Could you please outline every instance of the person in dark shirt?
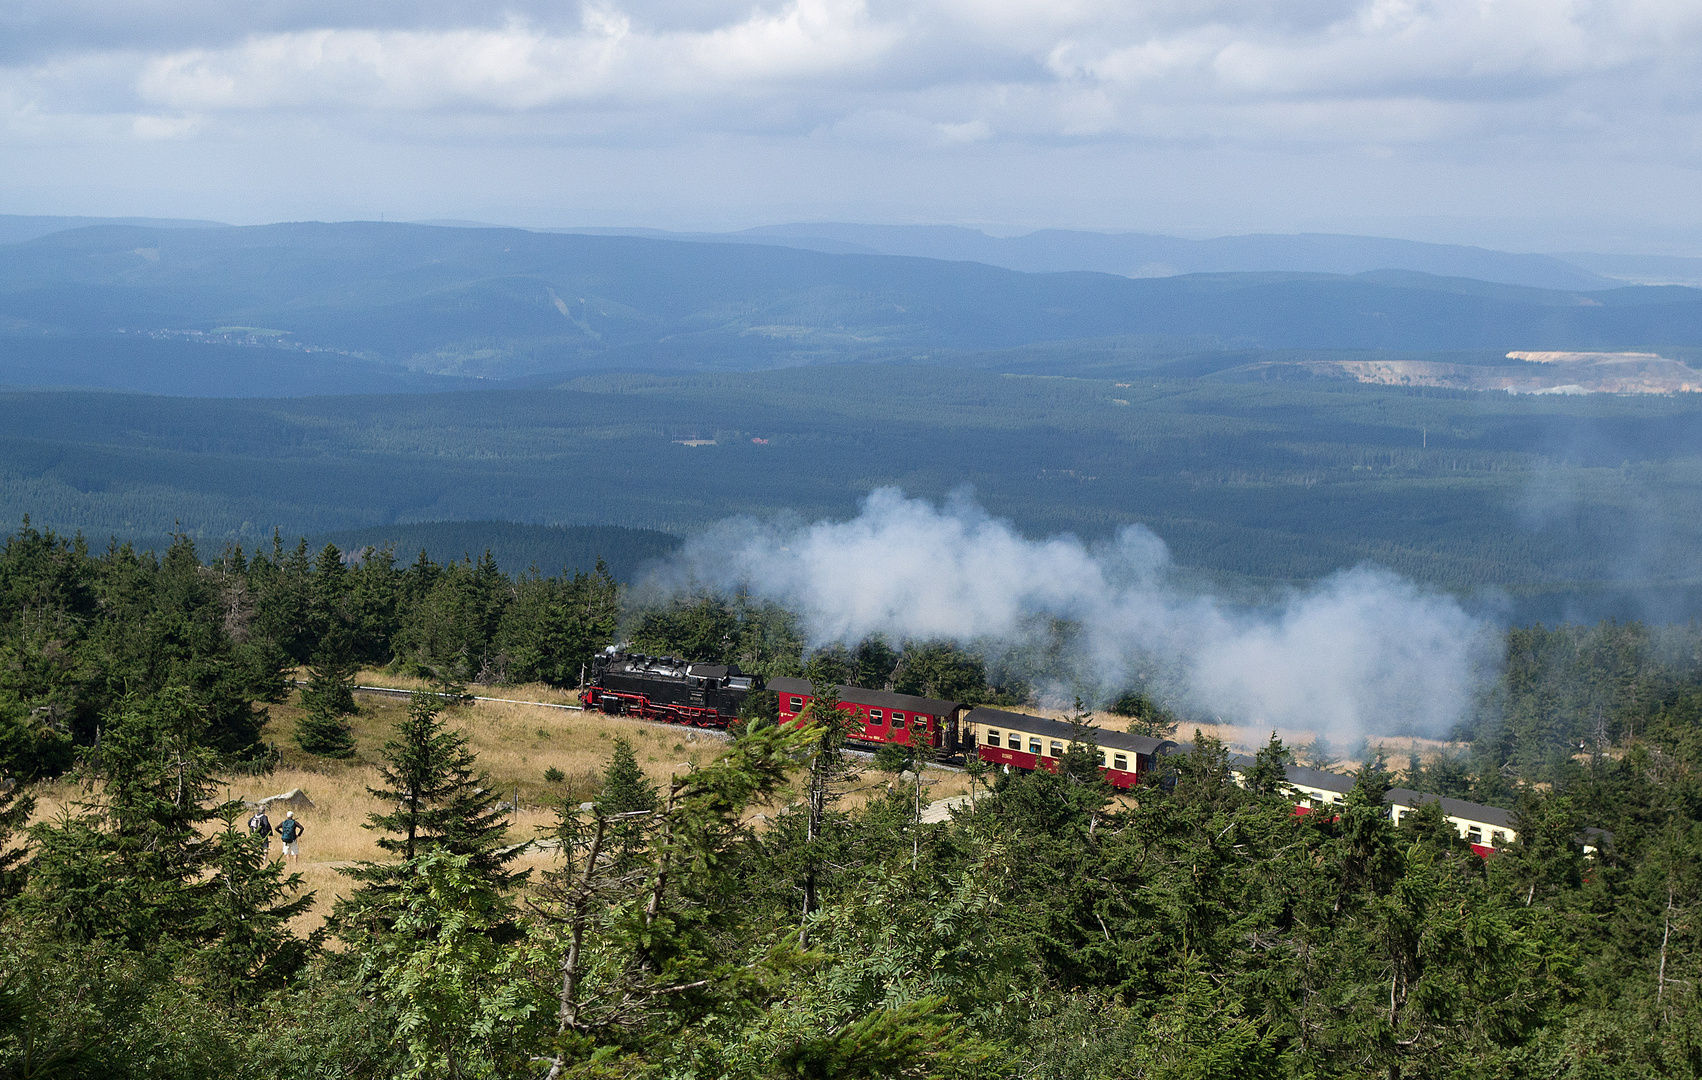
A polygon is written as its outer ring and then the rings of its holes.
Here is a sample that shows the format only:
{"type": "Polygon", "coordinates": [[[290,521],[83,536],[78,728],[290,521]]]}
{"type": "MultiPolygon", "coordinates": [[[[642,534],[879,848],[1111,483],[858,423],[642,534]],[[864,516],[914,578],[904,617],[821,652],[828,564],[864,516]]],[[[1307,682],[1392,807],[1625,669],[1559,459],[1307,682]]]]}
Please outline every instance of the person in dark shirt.
{"type": "Polygon", "coordinates": [[[305,829],[301,822],[296,820],[292,811],[288,811],[284,820],[278,825],[278,833],[282,842],[282,851],[287,860],[293,864],[299,864],[299,840],[305,829]]]}

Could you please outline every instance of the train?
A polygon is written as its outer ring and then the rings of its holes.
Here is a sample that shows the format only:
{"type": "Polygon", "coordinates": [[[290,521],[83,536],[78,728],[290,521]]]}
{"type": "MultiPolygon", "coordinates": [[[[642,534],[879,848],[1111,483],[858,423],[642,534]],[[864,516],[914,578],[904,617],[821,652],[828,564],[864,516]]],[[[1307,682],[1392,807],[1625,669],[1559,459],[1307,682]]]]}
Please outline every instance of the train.
{"type": "Polygon", "coordinates": [[[735,663],[726,665],[690,662],[674,657],[619,652],[609,648],[593,657],[589,681],[580,694],[581,705],[607,714],[702,727],[724,728],[736,720],[747,695],[763,686],[761,678],[744,674],[735,663]]]}
{"type": "MultiPolygon", "coordinates": [[[[928,749],[939,761],[960,762],[970,755],[995,768],[1054,771],[1079,735],[1085,740],[1111,786],[1124,790],[1135,787],[1164,754],[1178,748],[1174,741],[1094,728],[1080,732],[1061,721],[988,707],[843,684],[836,688],[838,710],[845,714],[848,741],[870,747],[891,744],[928,749]]],[[[812,683],[802,678],[776,677],[765,680],[742,672],[737,665],[708,664],[609,649],[595,657],[581,699],[582,706],[609,714],[694,726],[724,728],[736,721],[750,692],[766,689],[776,694],[779,723],[798,724],[816,695],[812,683]]]]}
{"type": "MultiPolygon", "coordinates": [[[[1078,739],[1095,755],[1101,772],[1112,786],[1126,792],[1149,778],[1166,754],[1187,752],[1176,741],[1098,728],[1079,729],[1062,721],[1001,709],[852,686],[837,687],[837,708],[845,715],[848,740],[871,748],[889,744],[928,748],[939,761],[963,762],[972,757],[996,769],[1054,771],[1078,739]]],[[[580,700],[583,707],[615,715],[701,727],[726,728],[737,720],[750,693],[765,689],[776,693],[780,724],[798,724],[814,698],[813,684],[802,678],[748,676],[735,664],[708,664],[610,649],[595,656],[580,700]]],[[[1478,854],[1487,857],[1516,838],[1512,814],[1504,809],[1402,789],[1392,789],[1385,798],[1395,822],[1422,804],[1437,802],[1450,823],[1478,854]]],[[[1355,783],[1354,777],[1290,764],[1286,777],[1296,796],[1296,814],[1326,811],[1342,802],[1355,783]]],[[[1234,756],[1229,764],[1238,783],[1252,763],[1251,757],[1234,756]]]]}

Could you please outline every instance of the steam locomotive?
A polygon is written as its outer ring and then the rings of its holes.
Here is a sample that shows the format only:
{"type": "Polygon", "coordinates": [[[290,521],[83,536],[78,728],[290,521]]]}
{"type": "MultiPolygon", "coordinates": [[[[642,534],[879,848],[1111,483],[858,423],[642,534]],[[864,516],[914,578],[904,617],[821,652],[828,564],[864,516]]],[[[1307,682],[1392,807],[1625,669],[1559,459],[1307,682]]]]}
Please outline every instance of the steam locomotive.
{"type": "Polygon", "coordinates": [[[738,666],[686,662],[677,658],[615,652],[612,648],[594,657],[589,685],[581,692],[581,705],[609,714],[704,727],[723,728],[735,720],[749,692],[762,686],[760,677],[744,675],[738,666]]]}

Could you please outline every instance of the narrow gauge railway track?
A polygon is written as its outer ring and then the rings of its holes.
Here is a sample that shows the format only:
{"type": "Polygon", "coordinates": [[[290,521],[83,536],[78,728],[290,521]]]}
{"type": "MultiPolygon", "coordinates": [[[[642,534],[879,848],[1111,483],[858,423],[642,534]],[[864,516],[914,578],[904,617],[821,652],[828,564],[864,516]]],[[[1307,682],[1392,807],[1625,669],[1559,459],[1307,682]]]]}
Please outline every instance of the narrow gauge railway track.
{"type": "MultiPolygon", "coordinates": [[[[486,702],[525,705],[581,713],[596,711],[577,705],[466,694],[459,695],[438,691],[418,691],[435,697],[462,702],[486,702]]],[[[360,685],[350,687],[353,692],[408,698],[417,691],[397,688],[360,685]]],[[[628,716],[619,718],[631,722],[666,728],[679,729],[682,725],[661,721],[653,721],[628,716]]],[[[725,730],[692,727],[692,731],[723,739],[729,738],[725,730]]],[[[296,686],[306,685],[306,680],[292,680],[296,686]]]]}
{"type": "MultiPolygon", "coordinates": [[[[583,706],[556,703],[473,695],[458,695],[435,691],[421,691],[444,699],[526,705],[582,713],[590,712],[603,715],[599,710],[587,709],[583,706]]],[[[353,692],[386,695],[396,697],[411,697],[415,691],[388,687],[356,685],[350,688],[353,692]]],[[[613,718],[646,725],[677,730],[687,727],[677,723],[649,720],[628,716],[618,716],[613,718]]],[[[689,731],[725,740],[730,737],[724,729],[690,726],[689,731]]],[[[932,762],[927,768],[951,772],[963,772],[962,766],[943,762],[932,762]]],[[[873,752],[850,746],[845,752],[859,757],[873,759],[873,752]]],[[[307,685],[305,680],[291,680],[297,686],[307,685]]]]}

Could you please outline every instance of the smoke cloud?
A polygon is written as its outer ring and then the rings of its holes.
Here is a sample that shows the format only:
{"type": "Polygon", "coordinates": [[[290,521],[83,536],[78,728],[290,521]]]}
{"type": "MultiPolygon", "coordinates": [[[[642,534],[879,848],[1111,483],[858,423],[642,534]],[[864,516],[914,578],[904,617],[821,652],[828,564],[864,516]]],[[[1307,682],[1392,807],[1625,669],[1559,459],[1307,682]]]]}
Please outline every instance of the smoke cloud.
{"type": "Polygon", "coordinates": [[[1030,655],[1068,625],[1069,669],[1044,672],[1042,688],[1065,698],[1074,692],[1111,693],[1138,684],[1152,686],[1190,713],[1219,716],[1225,721],[1324,731],[1340,739],[1369,734],[1443,733],[1468,707],[1477,674],[1492,654],[1489,626],[1468,614],[1450,597],[1429,594],[1387,571],[1363,566],[1250,607],[1183,584],[1162,541],[1145,527],[1126,527],[1108,544],[1089,545],[1067,535],[1032,541],[962,496],[938,505],[883,488],[870,494],[853,520],[779,523],[732,519],[690,542],[659,584],[741,588],[800,613],[812,644],[850,643],[876,633],[891,639],[948,639],[979,647],[995,656],[1030,655]]]}

